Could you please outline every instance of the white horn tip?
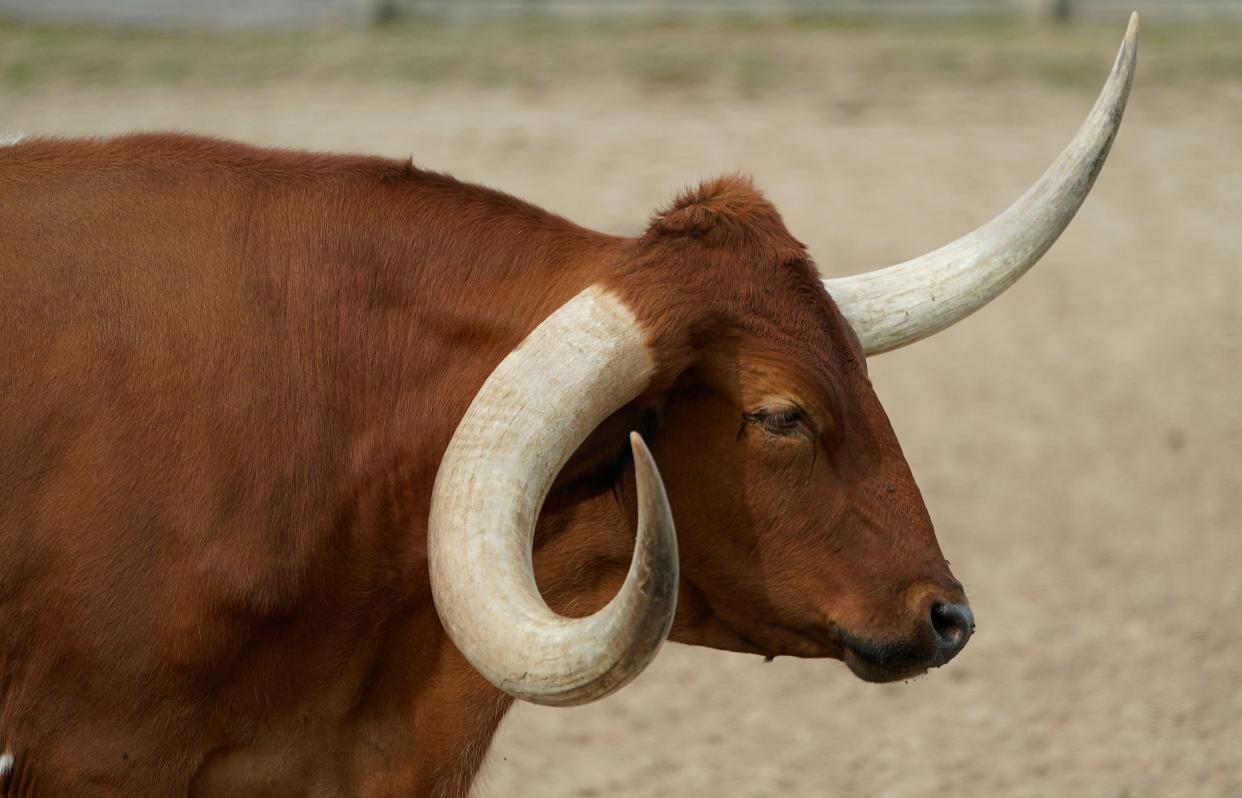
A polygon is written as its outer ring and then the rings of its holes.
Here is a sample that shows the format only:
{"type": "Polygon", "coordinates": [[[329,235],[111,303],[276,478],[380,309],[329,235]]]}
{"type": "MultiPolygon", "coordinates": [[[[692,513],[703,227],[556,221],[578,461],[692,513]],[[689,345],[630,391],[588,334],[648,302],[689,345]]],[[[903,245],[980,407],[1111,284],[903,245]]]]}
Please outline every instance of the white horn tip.
{"type": "Polygon", "coordinates": [[[641,492],[656,502],[656,507],[663,507],[666,503],[664,487],[654,458],[641,435],[636,431],[630,431],[629,436],[634,462],[636,478],[640,488],[641,492]]]}
{"type": "Polygon", "coordinates": [[[632,451],[636,460],[641,457],[644,461],[650,462],[652,459],[651,455],[641,435],[636,431],[631,431],[629,435],[632,451]]]}
{"type": "Polygon", "coordinates": [[[662,504],[664,493],[663,485],[654,458],[641,435],[636,431],[630,431],[629,438],[633,455],[636,479],[642,493],[662,504]]]}
{"type": "Polygon", "coordinates": [[[1139,29],[1139,16],[1137,10],[1131,14],[1125,35],[1121,44],[1110,78],[1110,82],[1118,78],[1125,86],[1127,90],[1132,79],[1137,59],[1137,44],[1139,29]]]}
{"type": "Polygon", "coordinates": [[[1125,64],[1127,69],[1132,69],[1136,58],[1139,29],[1139,13],[1135,10],[1131,14],[1118,57],[1118,64],[1125,64]]]}
{"type": "Polygon", "coordinates": [[[656,538],[662,539],[661,546],[671,558],[672,579],[676,580],[676,540],[672,516],[663,482],[654,458],[639,432],[631,431],[629,435],[634,461],[635,475],[641,508],[652,523],[643,526],[646,531],[654,534],[656,538]]]}

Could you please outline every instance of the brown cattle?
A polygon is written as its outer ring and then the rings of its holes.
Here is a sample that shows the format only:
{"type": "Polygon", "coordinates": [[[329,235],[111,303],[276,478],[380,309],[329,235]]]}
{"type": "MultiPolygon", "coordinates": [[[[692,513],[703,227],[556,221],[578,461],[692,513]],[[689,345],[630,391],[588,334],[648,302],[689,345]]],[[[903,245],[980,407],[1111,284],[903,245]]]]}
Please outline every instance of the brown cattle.
{"type": "Polygon", "coordinates": [[[383,158],[290,153],[186,136],[142,135],[109,140],[29,139],[0,151],[0,794],[25,796],[464,795],[513,696],[558,705],[594,700],[634,678],[665,639],[757,654],[839,658],[865,680],[897,679],[946,663],[970,638],[973,616],[939,549],[921,497],[867,375],[865,357],[938,331],[1000,293],[1049,247],[1086,195],[1117,130],[1134,66],[1135,23],[1089,121],[1041,181],[1004,215],[945,249],[891,269],[826,283],[772,206],[743,178],[710,180],[658,213],[639,239],[598,234],[506,195],[383,158]]]}

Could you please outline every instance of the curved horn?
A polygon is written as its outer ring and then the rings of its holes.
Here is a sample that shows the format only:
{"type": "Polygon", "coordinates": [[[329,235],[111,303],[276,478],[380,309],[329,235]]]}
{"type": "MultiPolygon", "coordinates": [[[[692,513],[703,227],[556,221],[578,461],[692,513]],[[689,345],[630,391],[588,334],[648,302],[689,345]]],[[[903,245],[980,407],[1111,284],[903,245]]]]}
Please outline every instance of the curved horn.
{"type": "Polygon", "coordinates": [[[434,601],[447,633],[471,664],[495,686],[515,697],[542,704],[573,705],[599,699],[629,682],[649,664],[669,632],[676,604],[678,562],[674,526],[661,479],[640,436],[631,434],[639,507],[636,547],[626,581],[610,603],[591,617],[571,619],[554,614],[537,590],[532,562],[533,538],[539,511],[557,473],[594,427],[646,388],[656,367],[636,319],[620,301],[596,286],[573,298],[539,325],[491,374],[464,415],[442,459],[433,490],[429,527],[429,564],[434,601]]]}
{"type": "Polygon", "coordinates": [[[1021,277],[1049,248],[1068,224],[1089,192],[1103,164],[1121,122],[1133,76],[1137,51],[1138,15],[1133,13],[1124,39],[1111,72],[1094,107],[1071,142],[1037,182],[1009,208],[982,227],[931,253],[887,268],[848,277],[824,280],[825,286],[855,330],[867,355],[882,353],[922,339],[948,327],[988,303],[1021,277]]]}

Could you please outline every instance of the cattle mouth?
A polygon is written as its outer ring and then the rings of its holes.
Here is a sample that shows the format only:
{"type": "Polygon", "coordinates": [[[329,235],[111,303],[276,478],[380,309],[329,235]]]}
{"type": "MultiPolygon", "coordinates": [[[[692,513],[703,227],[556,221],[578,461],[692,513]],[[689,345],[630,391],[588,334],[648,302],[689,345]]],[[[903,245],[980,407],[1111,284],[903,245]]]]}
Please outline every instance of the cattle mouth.
{"type": "Polygon", "coordinates": [[[926,658],[909,652],[898,646],[884,645],[879,647],[857,648],[846,646],[843,661],[854,675],[864,681],[875,683],[886,683],[908,679],[923,675],[936,665],[929,665],[926,658]]]}
{"type": "Polygon", "coordinates": [[[802,645],[790,645],[787,640],[777,647],[756,646],[756,652],[771,657],[779,654],[799,657],[836,659],[842,661],[857,678],[872,683],[885,683],[913,678],[946,664],[952,655],[945,656],[934,640],[922,634],[907,638],[871,639],[848,632],[835,622],[829,622],[828,626],[801,630],[795,633],[802,645]]]}
{"type": "MultiPolygon", "coordinates": [[[[710,607],[709,612],[714,624],[727,636],[706,643],[714,647],[763,656],[766,662],[780,656],[811,659],[833,659],[842,661],[857,678],[870,683],[886,683],[914,678],[946,664],[961,650],[964,642],[956,644],[949,652],[931,629],[908,637],[892,637],[879,640],[850,632],[834,621],[806,626],[789,626],[771,623],[740,622],[710,607]]],[[[700,593],[691,585],[691,594],[700,593]]]]}
{"type": "Polygon", "coordinates": [[[835,637],[839,640],[844,653],[841,658],[854,675],[867,682],[884,683],[914,678],[947,663],[957,652],[946,654],[927,634],[904,639],[872,640],[851,634],[834,624],[835,637]]]}
{"type": "Polygon", "coordinates": [[[745,642],[745,652],[762,655],[767,661],[779,656],[820,659],[834,659],[842,661],[857,678],[870,683],[886,683],[914,678],[947,663],[948,659],[939,655],[934,646],[920,639],[873,641],[843,633],[834,623],[828,629],[809,634],[793,635],[787,632],[779,642],[770,634],[751,636],[738,634],[739,639],[745,642]],[[754,638],[763,637],[763,643],[754,638]],[[794,642],[789,637],[800,638],[794,642]]]}

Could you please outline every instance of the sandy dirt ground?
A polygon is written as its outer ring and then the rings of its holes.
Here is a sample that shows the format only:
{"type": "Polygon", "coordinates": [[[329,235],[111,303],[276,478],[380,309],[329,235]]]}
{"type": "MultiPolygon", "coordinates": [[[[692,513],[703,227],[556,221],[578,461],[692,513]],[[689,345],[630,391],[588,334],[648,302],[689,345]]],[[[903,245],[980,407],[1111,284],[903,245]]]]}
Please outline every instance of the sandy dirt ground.
{"type": "MultiPolygon", "coordinates": [[[[1123,130],[1094,193],[1061,241],[1017,287],[973,318],[925,343],[873,360],[872,374],[936,520],[940,541],[977,610],[979,633],[953,665],[907,684],[863,685],[838,663],[756,658],[670,644],[638,682],[600,704],[569,710],[518,706],[504,723],[475,794],[486,796],[1051,796],[1115,798],[1238,798],[1242,791],[1242,92],[1234,87],[1146,90],[1141,70],[1123,130]]],[[[1068,140],[1092,101],[1080,88],[912,85],[895,100],[867,97],[865,76],[837,75],[815,88],[749,100],[645,94],[620,87],[555,90],[311,86],[295,82],[228,88],[67,88],[0,94],[0,130],[32,133],[103,134],[134,129],[175,128],[282,145],[412,155],[419,163],[500,187],[607,232],[638,232],[651,211],[688,183],[725,171],[751,172],[829,274],[844,274],[906,259],[968,231],[1017,197],[1068,140]]],[[[1100,53],[1101,81],[1111,54],[1100,53]]]]}

